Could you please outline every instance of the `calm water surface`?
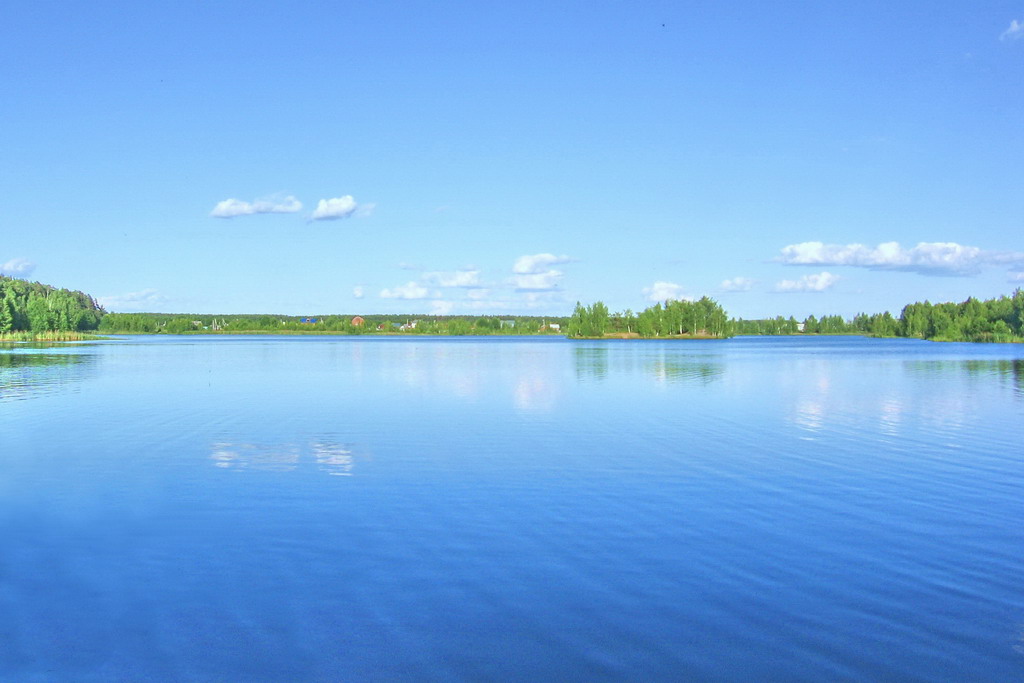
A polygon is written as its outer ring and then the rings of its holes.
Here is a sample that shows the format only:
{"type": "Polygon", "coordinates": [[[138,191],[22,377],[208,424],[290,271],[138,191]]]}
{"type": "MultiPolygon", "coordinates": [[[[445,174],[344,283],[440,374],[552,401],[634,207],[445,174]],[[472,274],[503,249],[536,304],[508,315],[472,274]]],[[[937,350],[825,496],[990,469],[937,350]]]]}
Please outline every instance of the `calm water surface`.
{"type": "Polygon", "coordinates": [[[1021,681],[1024,671],[1024,348],[1012,345],[974,345],[852,338],[742,338],[721,342],[570,342],[559,339],[227,337],[130,337],[104,343],[0,351],[0,681],[763,680],[1021,681]]]}

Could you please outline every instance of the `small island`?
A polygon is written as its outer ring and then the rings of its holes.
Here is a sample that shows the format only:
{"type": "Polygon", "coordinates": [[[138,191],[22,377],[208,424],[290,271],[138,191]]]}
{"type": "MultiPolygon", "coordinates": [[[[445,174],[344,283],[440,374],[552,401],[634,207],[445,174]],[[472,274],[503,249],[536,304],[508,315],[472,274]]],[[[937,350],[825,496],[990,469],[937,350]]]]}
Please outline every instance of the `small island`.
{"type": "Polygon", "coordinates": [[[723,308],[715,301],[706,296],[697,301],[679,300],[666,300],[663,305],[660,301],[636,315],[628,309],[623,313],[609,314],[607,306],[600,301],[588,306],[577,303],[568,324],[567,333],[568,338],[600,339],[605,338],[621,339],[638,338],[720,339],[733,336],[734,327],[723,308]]]}

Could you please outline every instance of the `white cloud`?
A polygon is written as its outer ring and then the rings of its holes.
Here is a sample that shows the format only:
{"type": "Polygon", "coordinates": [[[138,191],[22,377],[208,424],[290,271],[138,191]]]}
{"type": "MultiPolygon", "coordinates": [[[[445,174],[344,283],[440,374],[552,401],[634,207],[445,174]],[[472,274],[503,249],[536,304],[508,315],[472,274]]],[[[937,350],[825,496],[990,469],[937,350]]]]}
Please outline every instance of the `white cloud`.
{"type": "Polygon", "coordinates": [[[1011,272],[1008,280],[1012,283],[1020,282],[1024,282],[1024,272],[1011,272]]]}
{"type": "Polygon", "coordinates": [[[427,284],[439,287],[450,288],[478,288],[481,284],[479,279],[480,271],[475,269],[465,269],[452,272],[437,271],[424,273],[422,277],[423,281],[427,284]]]}
{"type": "Polygon", "coordinates": [[[533,274],[539,274],[546,271],[551,272],[558,272],[549,270],[549,266],[560,264],[568,263],[573,260],[567,256],[558,256],[548,253],[541,253],[533,255],[525,255],[518,258],[513,265],[513,273],[524,275],[533,274]]]}
{"type": "Polygon", "coordinates": [[[403,285],[392,288],[386,288],[382,290],[379,295],[381,298],[404,299],[423,299],[428,297],[428,289],[412,281],[403,285]]]}
{"type": "Polygon", "coordinates": [[[883,243],[874,248],[860,244],[838,245],[827,245],[821,242],[806,242],[783,247],[778,261],[788,265],[806,265],[851,266],[882,270],[902,270],[927,275],[969,276],[977,274],[982,266],[1003,264],[1024,263],[1024,253],[985,251],[977,247],[961,245],[953,242],[922,242],[909,249],[905,249],[897,242],[883,243]]]}
{"type": "Polygon", "coordinates": [[[669,300],[679,300],[692,301],[693,297],[686,295],[682,286],[675,283],[663,281],[656,281],[652,286],[643,288],[643,293],[650,302],[663,302],[669,300]]]}
{"type": "Polygon", "coordinates": [[[512,283],[517,291],[546,291],[558,289],[562,278],[564,274],[560,271],[552,269],[547,271],[517,275],[512,278],[512,283]]]}
{"type": "Polygon", "coordinates": [[[1024,36],[1024,22],[1015,19],[1011,21],[1009,28],[1000,35],[1000,40],[1017,39],[1024,36]]]}
{"type": "Polygon", "coordinates": [[[572,258],[564,255],[560,256],[548,253],[521,256],[513,263],[513,275],[511,282],[515,289],[520,292],[529,292],[552,291],[559,289],[564,273],[549,266],[572,262],[572,258]]]}
{"type": "Polygon", "coordinates": [[[487,298],[490,294],[490,290],[482,288],[476,288],[474,289],[470,289],[466,292],[466,296],[470,299],[475,300],[482,300],[487,298]]]}
{"type": "Polygon", "coordinates": [[[430,296],[428,302],[430,306],[428,313],[432,315],[451,315],[463,313],[478,315],[494,315],[499,312],[508,311],[514,311],[532,308],[534,304],[530,302],[503,300],[499,299],[477,300],[468,299],[464,300],[447,300],[436,297],[430,296]]]}
{"type": "Polygon", "coordinates": [[[359,299],[364,298],[365,294],[363,286],[354,286],[352,292],[354,298],[359,299]]]}
{"type": "Polygon", "coordinates": [[[370,215],[376,204],[358,204],[352,195],[345,195],[337,198],[320,199],[315,210],[310,216],[311,220],[335,220],[347,218],[352,216],[363,217],[370,215]]]}
{"type": "Polygon", "coordinates": [[[435,315],[442,316],[451,314],[455,307],[454,302],[441,300],[432,300],[431,305],[430,314],[435,315]]]}
{"type": "Polygon", "coordinates": [[[169,299],[154,289],[146,289],[138,292],[102,297],[98,297],[98,303],[110,312],[129,312],[152,311],[166,303],[169,299]]]}
{"type": "Polygon", "coordinates": [[[209,216],[221,218],[231,218],[239,216],[272,213],[294,213],[300,211],[303,204],[292,195],[281,198],[270,198],[258,199],[252,202],[248,202],[232,198],[217,203],[209,216]]]}
{"type": "Polygon", "coordinates": [[[0,274],[17,278],[24,278],[29,276],[34,271],[36,264],[23,258],[13,258],[0,265],[0,274]]]}
{"type": "Polygon", "coordinates": [[[730,279],[724,280],[721,284],[721,289],[728,292],[735,292],[748,291],[754,286],[754,280],[750,278],[740,276],[730,279]]]}
{"type": "Polygon", "coordinates": [[[826,271],[816,274],[806,275],[797,280],[783,280],[777,283],[775,289],[779,292],[822,292],[834,286],[841,278],[826,271]]]}

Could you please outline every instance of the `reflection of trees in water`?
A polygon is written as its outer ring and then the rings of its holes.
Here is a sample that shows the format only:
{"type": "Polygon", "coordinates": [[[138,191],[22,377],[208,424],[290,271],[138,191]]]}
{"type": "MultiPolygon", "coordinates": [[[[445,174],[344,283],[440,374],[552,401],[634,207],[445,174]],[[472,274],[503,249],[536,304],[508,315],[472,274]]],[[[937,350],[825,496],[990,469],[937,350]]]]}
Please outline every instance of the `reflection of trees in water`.
{"type": "Polygon", "coordinates": [[[699,357],[679,358],[666,357],[657,359],[647,364],[646,371],[660,381],[671,382],[692,382],[707,383],[719,379],[724,373],[724,366],[718,363],[712,363],[699,357]]]}
{"type": "Polygon", "coordinates": [[[315,465],[319,470],[331,475],[344,476],[351,476],[355,461],[354,449],[352,445],[324,439],[314,439],[307,443],[282,443],[276,444],[241,442],[215,442],[211,447],[211,458],[217,467],[228,469],[255,469],[267,471],[291,471],[307,465],[315,465]]]}
{"type": "Polygon", "coordinates": [[[578,379],[603,379],[607,376],[608,366],[608,347],[577,347],[574,352],[576,374],[578,379]]]}
{"type": "Polygon", "coordinates": [[[661,382],[695,382],[706,383],[720,378],[724,373],[724,365],[706,355],[682,354],[671,352],[610,354],[608,346],[600,347],[581,347],[574,350],[576,373],[578,379],[596,379],[601,380],[607,377],[609,370],[630,374],[641,371],[661,382]]]}
{"type": "Polygon", "coordinates": [[[0,402],[28,399],[66,389],[70,385],[78,382],[85,378],[96,362],[93,354],[68,353],[59,353],[15,352],[0,349],[0,402]]]}
{"type": "Polygon", "coordinates": [[[1011,382],[1017,395],[1024,396],[1024,359],[969,359],[965,360],[909,361],[904,364],[909,371],[926,374],[961,374],[973,380],[982,380],[993,377],[1003,381],[1011,382]]]}

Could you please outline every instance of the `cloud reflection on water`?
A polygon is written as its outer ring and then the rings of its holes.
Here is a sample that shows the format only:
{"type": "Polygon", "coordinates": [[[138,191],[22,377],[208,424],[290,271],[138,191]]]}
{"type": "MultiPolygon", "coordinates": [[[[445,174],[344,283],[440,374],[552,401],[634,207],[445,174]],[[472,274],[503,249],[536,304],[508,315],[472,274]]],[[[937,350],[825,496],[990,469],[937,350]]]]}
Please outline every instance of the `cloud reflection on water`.
{"type": "Polygon", "coordinates": [[[268,471],[292,471],[308,465],[330,475],[339,476],[352,476],[355,463],[354,446],[329,440],[314,440],[307,443],[281,443],[277,444],[221,441],[212,444],[210,457],[216,467],[240,470],[250,469],[268,471]]]}
{"type": "Polygon", "coordinates": [[[516,409],[526,411],[549,411],[554,408],[559,397],[557,386],[542,374],[523,375],[514,386],[513,401],[516,409]]]}
{"type": "Polygon", "coordinates": [[[897,436],[904,418],[905,407],[903,403],[893,397],[883,398],[880,402],[880,415],[879,419],[881,431],[890,436],[897,436]]]}
{"type": "Polygon", "coordinates": [[[793,425],[811,434],[802,438],[813,438],[815,434],[839,428],[853,416],[863,414],[868,409],[876,413],[879,431],[889,437],[899,437],[905,428],[908,415],[916,416],[915,421],[932,425],[934,434],[952,434],[976,418],[974,394],[990,390],[995,381],[1009,386],[1015,399],[1024,398],[1024,360],[988,359],[963,360],[921,360],[905,361],[886,371],[884,366],[862,367],[864,376],[874,376],[880,372],[886,380],[872,383],[870,391],[863,391],[847,377],[849,367],[827,360],[802,361],[782,363],[778,368],[777,397],[788,404],[789,420],[793,425]],[[930,391],[929,386],[941,377],[943,382],[960,381],[960,391],[930,391]],[[833,391],[833,378],[836,385],[844,387],[842,391],[833,391]]]}

